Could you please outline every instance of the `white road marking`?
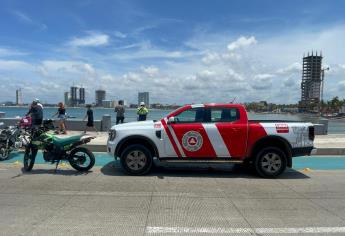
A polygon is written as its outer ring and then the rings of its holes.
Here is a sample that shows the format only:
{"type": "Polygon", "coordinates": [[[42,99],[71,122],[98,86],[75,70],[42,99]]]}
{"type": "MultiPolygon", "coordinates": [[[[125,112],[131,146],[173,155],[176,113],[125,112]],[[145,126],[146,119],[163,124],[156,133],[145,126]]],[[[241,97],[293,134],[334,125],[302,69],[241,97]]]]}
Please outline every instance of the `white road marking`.
{"type": "Polygon", "coordinates": [[[213,147],[216,153],[217,157],[230,157],[230,154],[228,149],[216,125],[211,123],[212,124],[202,124],[213,147]]]}
{"type": "Polygon", "coordinates": [[[202,227],[198,228],[192,227],[146,227],[146,233],[151,234],[169,234],[173,233],[180,234],[203,233],[214,234],[246,234],[250,233],[263,234],[297,234],[302,233],[317,234],[324,233],[322,234],[329,233],[345,233],[345,227],[308,227],[286,228],[216,228],[206,227],[208,228],[202,227]]]}

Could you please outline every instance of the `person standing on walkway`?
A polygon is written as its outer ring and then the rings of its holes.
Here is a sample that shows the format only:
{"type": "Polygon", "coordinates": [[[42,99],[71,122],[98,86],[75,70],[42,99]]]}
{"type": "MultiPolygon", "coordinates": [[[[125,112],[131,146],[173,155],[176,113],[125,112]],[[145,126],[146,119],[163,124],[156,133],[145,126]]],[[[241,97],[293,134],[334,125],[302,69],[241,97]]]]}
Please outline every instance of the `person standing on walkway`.
{"type": "MultiPolygon", "coordinates": [[[[53,116],[54,118],[57,114],[59,121],[59,128],[61,133],[63,134],[67,134],[66,129],[65,123],[66,117],[66,110],[63,103],[61,102],[59,102],[58,105],[58,110],[53,116]]],[[[59,133],[59,130],[58,130],[55,132],[59,133]]]]}
{"type": "Polygon", "coordinates": [[[123,103],[123,102],[124,101],[120,100],[118,105],[115,107],[116,117],[116,124],[122,123],[124,122],[124,118],[126,117],[124,117],[125,109],[123,103]]]}
{"type": "Polygon", "coordinates": [[[140,105],[137,110],[138,117],[138,121],[145,121],[147,117],[148,112],[149,112],[147,108],[146,107],[144,102],[140,102],[140,105]]]}
{"type": "Polygon", "coordinates": [[[35,127],[40,127],[42,125],[43,119],[43,111],[42,107],[38,105],[37,101],[33,101],[27,114],[26,115],[26,116],[30,115],[32,119],[32,125],[35,127]]]}
{"type": "Polygon", "coordinates": [[[84,130],[84,132],[85,134],[88,127],[95,129],[93,130],[97,132],[98,132],[95,126],[94,125],[94,121],[93,110],[91,109],[91,105],[89,105],[85,106],[87,107],[87,111],[85,116],[83,120],[84,121],[87,117],[87,123],[84,130]]]}

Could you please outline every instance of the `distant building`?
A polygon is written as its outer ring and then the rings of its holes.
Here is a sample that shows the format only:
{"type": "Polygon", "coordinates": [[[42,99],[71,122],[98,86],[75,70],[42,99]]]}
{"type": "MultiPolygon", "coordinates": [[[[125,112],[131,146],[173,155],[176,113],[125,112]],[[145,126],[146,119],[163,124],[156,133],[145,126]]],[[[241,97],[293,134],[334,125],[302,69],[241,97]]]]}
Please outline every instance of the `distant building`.
{"type": "Polygon", "coordinates": [[[85,88],[79,88],[79,103],[80,105],[84,105],[85,103],[85,88]]]}
{"type": "Polygon", "coordinates": [[[112,101],[110,100],[103,100],[102,102],[102,106],[105,108],[111,108],[112,106],[112,101]]]}
{"type": "Polygon", "coordinates": [[[142,102],[144,102],[147,107],[149,107],[149,92],[139,92],[138,95],[138,105],[142,102]]]}
{"type": "Polygon", "coordinates": [[[301,100],[299,104],[300,110],[305,111],[310,111],[315,110],[318,106],[320,102],[320,96],[321,78],[322,58],[322,54],[318,55],[313,53],[303,57],[303,61],[301,89],[301,100]]]}
{"type": "Polygon", "coordinates": [[[70,87],[70,94],[69,105],[73,107],[78,105],[78,101],[79,103],[77,96],[77,92],[78,88],[74,86],[70,87]]]}
{"type": "Polygon", "coordinates": [[[64,92],[64,102],[65,106],[70,106],[69,101],[70,103],[69,92],[64,92]]]}
{"type": "Polygon", "coordinates": [[[17,107],[18,105],[22,105],[23,104],[22,93],[21,89],[17,89],[16,92],[16,103],[17,107]]]}
{"type": "Polygon", "coordinates": [[[103,100],[106,100],[106,91],[104,90],[96,90],[95,93],[95,105],[98,106],[102,106],[103,104],[103,100]]]}

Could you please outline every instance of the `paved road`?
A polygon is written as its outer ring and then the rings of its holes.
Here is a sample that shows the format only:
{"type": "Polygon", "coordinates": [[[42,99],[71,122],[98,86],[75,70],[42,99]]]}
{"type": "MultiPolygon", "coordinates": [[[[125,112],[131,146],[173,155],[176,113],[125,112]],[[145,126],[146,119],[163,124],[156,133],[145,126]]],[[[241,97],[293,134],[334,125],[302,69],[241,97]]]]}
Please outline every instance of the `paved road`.
{"type": "Polygon", "coordinates": [[[296,235],[300,233],[343,235],[345,234],[345,170],[299,172],[291,170],[277,180],[261,179],[240,169],[188,169],[184,168],[156,169],[149,176],[137,177],[127,176],[111,163],[101,168],[95,167],[91,173],[79,174],[66,166],[54,173],[51,165],[36,165],[31,174],[22,174],[21,165],[11,164],[0,164],[0,235],[203,235],[270,235],[275,232],[281,235],[296,235]]]}

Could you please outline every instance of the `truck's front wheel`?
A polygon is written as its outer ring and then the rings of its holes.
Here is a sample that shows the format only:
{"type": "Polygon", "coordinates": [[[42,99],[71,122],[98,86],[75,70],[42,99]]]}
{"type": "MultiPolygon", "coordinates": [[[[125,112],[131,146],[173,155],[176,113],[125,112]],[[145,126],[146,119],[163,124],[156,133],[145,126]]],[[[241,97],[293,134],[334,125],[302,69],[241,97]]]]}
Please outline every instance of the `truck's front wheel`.
{"type": "Polygon", "coordinates": [[[153,160],[152,156],[150,152],[145,146],[141,145],[137,144],[139,145],[131,145],[124,149],[124,150],[121,154],[120,159],[122,168],[129,174],[134,175],[143,175],[147,173],[151,170],[152,166],[153,160]]]}
{"type": "Polygon", "coordinates": [[[268,178],[273,178],[278,176],[285,171],[287,164],[287,159],[285,154],[281,149],[274,147],[267,147],[258,152],[258,153],[255,159],[255,167],[256,171],[260,176],[268,178]]]}

